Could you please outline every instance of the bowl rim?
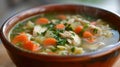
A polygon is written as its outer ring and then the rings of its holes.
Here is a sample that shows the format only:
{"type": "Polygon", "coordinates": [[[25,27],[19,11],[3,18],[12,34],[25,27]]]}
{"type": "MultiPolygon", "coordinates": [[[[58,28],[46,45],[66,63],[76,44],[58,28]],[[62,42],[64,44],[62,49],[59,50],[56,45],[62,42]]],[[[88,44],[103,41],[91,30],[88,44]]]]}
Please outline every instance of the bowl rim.
{"type": "Polygon", "coordinates": [[[92,58],[95,58],[107,55],[108,54],[115,51],[116,50],[120,48],[120,41],[119,41],[112,46],[106,49],[100,51],[96,51],[92,53],[89,53],[81,55],[70,55],[66,56],[52,55],[37,54],[35,53],[26,51],[16,48],[16,46],[12,46],[14,45],[9,41],[8,42],[7,35],[6,37],[4,32],[6,27],[6,24],[10,22],[10,20],[16,16],[18,16],[24,12],[30,11],[34,9],[34,10],[40,8],[44,8],[52,6],[50,7],[60,6],[64,6],[62,5],[67,6],[71,5],[78,6],[82,6],[90,8],[99,9],[99,10],[108,12],[118,17],[119,19],[120,17],[120,15],[114,12],[109,11],[104,9],[91,6],[80,4],[50,4],[46,5],[40,6],[33,8],[23,11],[20,12],[15,14],[7,19],[3,24],[1,27],[0,31],[2,32],[0,32],[2,43],[4,39],[8,44],[6,44],[10,46],[19,52],[17,53],[25,56],[27,56],[32,55],[30,56],[31,58],[36,57],[37,60],[39,57],[42,57],[44,60],[46,57],[51,58],[57,58],[52,60],[55,61],[62,61],[64,60],[62,59],[67,59],[63,61],[82,61],[85,60],[83,61],[88,60],[92,58]],[[60,60],[55,60],[58,59],[60,60]]]}

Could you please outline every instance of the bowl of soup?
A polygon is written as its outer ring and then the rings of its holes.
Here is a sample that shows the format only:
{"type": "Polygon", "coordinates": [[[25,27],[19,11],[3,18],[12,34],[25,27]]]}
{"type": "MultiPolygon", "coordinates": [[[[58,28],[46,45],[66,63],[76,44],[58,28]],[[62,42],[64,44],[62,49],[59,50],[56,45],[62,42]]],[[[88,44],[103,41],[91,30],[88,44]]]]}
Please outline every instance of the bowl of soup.
{"type": "Polygon", "coordinates": [[[120,52],[119,32],[120,30],[119,25],[120,27],[120,18],[118,15],[106,10],[94,7],[86,6],[87,5],[67,4],[55,4],[53,5],[49,5],[41,6],[24,11],[17,14],[9,18],[2,26],[0,31],[1,39],[10,57],[17,67],[46,67],[50,66],[51,67],[97,67],[112,67],[117,60],[120,52]]]}

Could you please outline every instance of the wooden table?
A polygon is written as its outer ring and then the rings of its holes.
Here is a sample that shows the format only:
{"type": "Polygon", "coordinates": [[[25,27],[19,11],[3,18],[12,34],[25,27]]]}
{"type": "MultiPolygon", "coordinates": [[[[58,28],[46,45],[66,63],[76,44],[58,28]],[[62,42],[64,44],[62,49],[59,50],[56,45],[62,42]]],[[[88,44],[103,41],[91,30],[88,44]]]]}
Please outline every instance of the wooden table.
{"type": "MultiPolygon", "coordinates": [[[[3,45],[0,44],[0,67],[16,67],[9,57],[3,45]]],[[[120,59],[118,59],[118,60],[114,65],[113,67],[120,67],[120,59]]]]}

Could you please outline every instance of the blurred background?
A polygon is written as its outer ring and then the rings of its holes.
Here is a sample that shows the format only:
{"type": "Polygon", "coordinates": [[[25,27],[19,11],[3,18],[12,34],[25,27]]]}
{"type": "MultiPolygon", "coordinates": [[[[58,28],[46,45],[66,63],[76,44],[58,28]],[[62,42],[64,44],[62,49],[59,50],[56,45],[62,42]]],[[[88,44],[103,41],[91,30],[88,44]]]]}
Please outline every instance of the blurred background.
{"type": "MultiPolygon", "coordinates": [[[[60,3],[66,3],[77,4],[81,4],[93,6],[105,9],[110,11],[115,12],[119,14],[120,14],[120,0],[0,0],[0,27],[6,19],[11,16],[14,15],[14,14],[30,8],[37,6],[49,4],[60,3]]],[[[3,45],[0,45],[0,67],[15,67],[15,66],[8,56],[5,50],[5,48],[3,48],[3,45]]],[[[1,41],[0,44],[2,44],[1,41]]]]}
{"type": "Polygon", "coordinates": [[[5,19],[12,15],[21,11],[26,10],[24,9],[29,9],[29,8],[41,5],[49,4],[58,3],[69,3],[82,4],[89,5],[101,8],[112,11],[119,13],[120,13],[120,0],[0,0],[0,27],[4,21],[5,20],[7,20],[5,19]]]}

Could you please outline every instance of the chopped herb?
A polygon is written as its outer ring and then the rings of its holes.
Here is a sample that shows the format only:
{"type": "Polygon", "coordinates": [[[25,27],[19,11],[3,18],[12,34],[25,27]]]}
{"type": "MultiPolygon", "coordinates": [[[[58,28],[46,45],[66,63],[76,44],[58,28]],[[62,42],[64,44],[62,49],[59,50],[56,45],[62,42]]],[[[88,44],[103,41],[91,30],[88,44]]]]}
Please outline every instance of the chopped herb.
{"type": "Polygon", "coordinates": [[[64,23],[65,26],[67,26],[67,23],[64,23]]]}
{"type": "Polygon", "coordinates": [[[47,31],[47,30],[41,33],[44,37],[45,35],[47,31]]]}
{"type": "Polygon", "coordinates": [[[43,27],[47,27],[49,31],[50,30],[53,30],[55,25],[56,24],[50,23],[48,24],[42,25],[43,27]]]}
{"type": "Polygon", "coordinates": [[[33,37],[29,40],[34,41],[36,39],[33,37]]]}
{"type": "Polygon", "coordinates": [[[21,24],[20,22],[19,25],[18,23],[12,31],[12,34],[10,35],[11,41],[17,34],[18,36],[18,32],[19,33],[26,31],[26,29],[24,29],[24,24],[26,23],[21,24]]]}
{"type": "Polygon", "coordinates": [[[73,31],[73,30],[70,24],[67,24],[65,30],[69,31],[73,31]]]}
{"type": "Polygon", "coordinates": [[[63,33],[63,30],[53,30],[53,34],[56,34],[54,35],[59,36],[59,33],[63,33]]]}
{"type": "Polygon", "coordinates": [[[37,36],[40,36],[41,34],[37,32],[37,36]]]}
{"type": "Polygon", "coordinates": [[[78,34],[81,38],[83,34],[83,31],[78,34]]]}
{"type": "Polygon", "coordinates": [[[57,20],[56,23],[58,24],[62,21],[59,20],[57,20]]]}
{"type": "Polygon", "coordinates": [[[57,48],[51,48],[52,53],[53,52],[57,51],[57,48]]]}
{"type": "Polygon", "coordinates": [[[93,29],[93,33],[96,34],[97,34],[98,30],[99,29],[94,28],[96,29],[93,29]]]}
{"type": "Polygon", "coordinates": [[[64,38],[58,37],[57,40],[58,41],[57,44],[60,45],[65,45],[67,42],[68,41],[64,38]]]}
{"type": "Polygon", "coordinates": [[[76,35],[74,33],[70,33],[74,36],[76,35]]]}
{"type": "Polygon", "coordinates": [[[75,51],[75,47],[72,47],[71,50],[73,53],[75,51]]]}
{"type": "Polygon", "coordinates": [[[89,26],[89,25],[90,24],[86,23],[83,28],[83,29],[79,34],[81,37],[83,33],[83,32],[87,30],[89,26]]]}
{"type": "Polygon", "coordinates": [[[83,29],[86,30],[89,26],[88,22],[87,24],[86,22],[83,29]]]}

